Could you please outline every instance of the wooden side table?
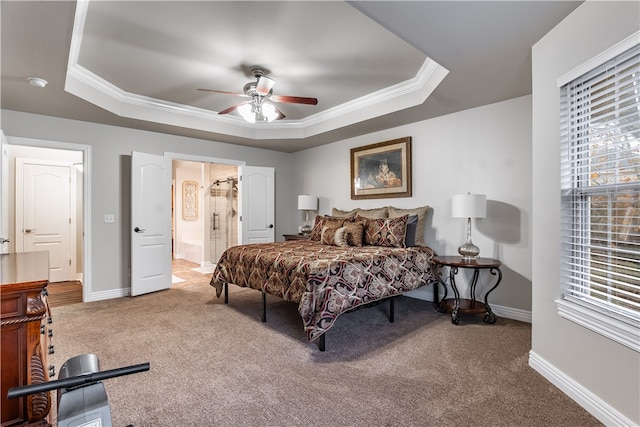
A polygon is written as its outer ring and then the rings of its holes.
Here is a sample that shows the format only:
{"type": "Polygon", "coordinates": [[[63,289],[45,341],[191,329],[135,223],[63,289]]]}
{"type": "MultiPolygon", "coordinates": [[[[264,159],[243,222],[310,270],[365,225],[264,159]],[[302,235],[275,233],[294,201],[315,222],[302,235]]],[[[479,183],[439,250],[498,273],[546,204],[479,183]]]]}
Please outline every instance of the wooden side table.
{"type": "Polygon", "coordinates": [[[499,260],[488,258],[478,258],[474,260],[466,260],[459,256],[435,256],[432,261],[438,266],[445,266],[449,267],[449,276],[452,289],[454,293],[454,298],[447,299],[447,286],[439,275],[439,279],[444,288],[444,295],[438,306],[437,311],[444,313],[451,309],[451,320],[455,325],[459,324],[458,313],[464,313],[479,314],[484,312],[484,322],[492,324],[496,322],[496,316],[492,311],[488,302],[489,294],[498,287],[502,279],[502,273],[500,269],[501,263],[499,260]],[[476,287],[480,273],[484,269],[488,269],[490,274],[498,276],[496,282],[490,290],[485,294],[483,303],[476,300],[476,287]],[[456,285],[455,278],[460,268],[467,269],[473,269],[473,274],[470,289],[470,299],[459,298],[461,297],[456,285]]]}
{"type": "Polygon", "coordinates": [[[296,240],[307,240],[309,239],[309,235],[299,234],[283,234],[283,236],[285,239],[285,241],[296,240]]]}

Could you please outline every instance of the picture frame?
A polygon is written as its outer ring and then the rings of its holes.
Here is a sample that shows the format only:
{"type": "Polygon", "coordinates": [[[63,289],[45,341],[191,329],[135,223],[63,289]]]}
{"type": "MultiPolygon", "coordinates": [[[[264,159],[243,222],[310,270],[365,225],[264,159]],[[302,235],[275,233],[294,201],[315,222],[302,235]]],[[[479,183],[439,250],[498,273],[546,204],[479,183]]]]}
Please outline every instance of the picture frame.
{"type": "Polygon", "coordinates": [[[351,169],[351,200],[404,197],[412,197],[411,160],[411,137],[400,138],[350,149],[351,169]]]}

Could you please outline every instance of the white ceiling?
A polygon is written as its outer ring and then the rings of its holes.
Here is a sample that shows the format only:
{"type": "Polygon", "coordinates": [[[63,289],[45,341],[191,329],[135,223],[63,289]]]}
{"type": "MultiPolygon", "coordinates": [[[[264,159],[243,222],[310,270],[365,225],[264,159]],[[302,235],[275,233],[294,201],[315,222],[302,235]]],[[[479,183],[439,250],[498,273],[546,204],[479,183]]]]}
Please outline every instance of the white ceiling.
{"type": "Polygon", "coordinates": [[[351,2],[332,1],[236,2],[211,1],[148,1],[32,2],[3,0],[0,4],[1,24],[1,108],[292,152],[373,131],[392,127],[531,93],[531,46],[582,2],[542,1],[487,2],[379,1],[351,2]],[[264,66],[275,81],[274,94],[319,98],[318,106],[278,103],[287,118],[267,124],[250,124],[233,114],[218,116],[218,112],[245,100],[238,96],[197,91],[200,87],[240,93],[244,84],[255,79],[248,73],[252,66],[264,66]],[[38,76],[50,82],[43,90],[30,86],[25,78],[38,76]]]}

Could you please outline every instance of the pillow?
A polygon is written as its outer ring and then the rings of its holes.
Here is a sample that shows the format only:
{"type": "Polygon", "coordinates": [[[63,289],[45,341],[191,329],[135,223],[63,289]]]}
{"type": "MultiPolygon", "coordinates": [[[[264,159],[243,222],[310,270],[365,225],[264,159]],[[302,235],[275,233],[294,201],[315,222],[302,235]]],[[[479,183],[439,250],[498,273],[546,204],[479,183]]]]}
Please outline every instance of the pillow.
{"type": "Polygon", "coordinates": [[[357,213],[357,209],[354,209],[349,211],[345,211],[334,208],[332,210],[332,216],[335,217],[345,217],[343,218],[351,217],[355,217],[357,213]]]}
{"type": "Polygon", "coordinates": [[[361,209],[359,208],[355,209],[357,215],[366,218],[376,219],[381,218],[389,218],[388,214],[387,207],[381,207],[383,208],[367,209],[361,209]]]}
{"type": "Polygon", "coordinates": [[[399,217],[405,215],[418,215],[418,221],[416,226],[415,239],[415,246],[425,246],[426,244],[424,240],[425,226],[427,213],[430,208],[429,206],[425,206],[412,209],[402,209],[389,206],[388,209],[388,218],[394,218],[399,217]]]}
{"type": "Polygon", "coordinates": [[[416,237],[416,233],[418,221],[418,215],[409,215],[407,222],[407,227],[405,239],[405,247],[411,247],[416,246],[415,241],[416,237]]]}
{"type": "Polygon", "coordinates": [[[329,226],[324,225],[322,229],[320,241],[323,244],[337,246],[345,246],[347,245],[338,244],[336,240],[336,236],[339,230],[343,229],[343,227],[333,225],[329,226]]]}
{"type": "Polygon", "coordinates": [[[367,219],[364,230],[364,244],[368,245],[394,247],[406,247],[405,240],[407,227],[408,215],[401,216],[403,217],[384,219],[367,219]]]}
{"type": "Polygon", "coordinates": [[[348,246],[348,244],[345,238],[345,227],[341,227],[336,230],[334,237],[334,242],[336,246],[348,246]]]}
{"type": "Polygon", "coordinates": [[[322,230],[324,226],[336,226],[336,228],[341,227],[345,219],[343,218],[337,218],[326,216],[316,215],[314,225],[310,233],[309,238],[310,240],[321,241],[322,230]]]}
{"type": "Polygon", "coordinates": [[[364,226],[362,222],[351,223],[345,222],[344,227],[344,238],[348,246],[352,246],[361,247],[363,244],[363,234],[364,226]]]}

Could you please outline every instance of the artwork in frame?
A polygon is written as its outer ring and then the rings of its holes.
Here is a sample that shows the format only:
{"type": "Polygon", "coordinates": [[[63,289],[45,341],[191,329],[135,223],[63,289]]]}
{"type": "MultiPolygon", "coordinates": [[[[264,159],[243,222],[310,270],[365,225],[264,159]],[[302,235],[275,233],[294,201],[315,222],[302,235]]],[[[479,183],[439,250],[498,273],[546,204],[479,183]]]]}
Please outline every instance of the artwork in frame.
{"type": "Polygon", "coordinates": [[[403,197],[412,197],[411,168],[411,137],[404,137],[351,149],[351,199],[369,199],[403,197]]]}
{"type": "Polygon", "coordinates": [[[182,186],[183,188],[182,197],[183,195],[182,214],[183,220],[188,221],[196,221],[198,218],[198,183],[194,181],[184,181],[182,186]]]}

